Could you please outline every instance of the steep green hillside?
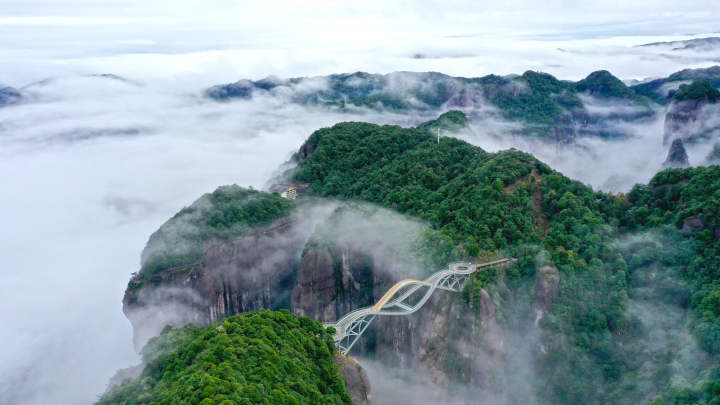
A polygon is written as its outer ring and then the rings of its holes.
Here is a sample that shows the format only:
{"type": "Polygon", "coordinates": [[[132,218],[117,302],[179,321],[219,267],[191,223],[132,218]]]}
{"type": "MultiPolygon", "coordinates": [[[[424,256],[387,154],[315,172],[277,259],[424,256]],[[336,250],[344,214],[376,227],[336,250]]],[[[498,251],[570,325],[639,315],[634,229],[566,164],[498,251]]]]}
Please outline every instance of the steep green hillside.
{"type": "Polygon", "coordinates": [[[191,205],[181,210],[152,234],[143,253],[143,262],[139,275],[143,279],[148,279],[159,270],[177,266],[190,265],[201,256],[204,242],[212,237],[225,238],[242,234],[249,228],[267,224],[288,214],[293,206],[293,202],[276,194],[270,194],[250,189],[245,189],[236,185],[220,187],[212,193],[205,194],[191,205]]]}
{"type": "Polygon", "coordinates": [[[601,70],[592,73],[584,79],[577,82],[575,86],[578,91],[582,92],[586,92],[591,95],[603,98],[634,99],[641,97],[619,79],[614,76],[609,72],[605,70],[601,70]]]}
{"type": "Polygon", "coordinates": [[[472,254],[505,248],[522,263],[511,275],[519,279],[532,278],[538,260],[554,262],[564,274],[560,301],[556,305],[555,316],[547,320],[546,327],[550,344],[544,361],[556,371],[543,384],[547,389],[540,395],[553,403],[592,403],[599,393],[622,377],[626,353],[617,349],[630,323],[626,313],[625,273],[617,270],[625,266],[620,253],[609,244],[612,232],[608,213],[616,209],[615,199],[564,177],[524,152],[508,151],[492,154],[454,138],[442,138],[439,146],[431,135],[413,129],[358,123],[345,123],[315,132],[308,140],[316,151],[297,167],[296,180],[308,182],[313,193],[366,200],[426,219],[472,254]]]}
{"type": "Polygon", "coordinates": [[[458,243],[464,243],[472,253],[481,250],[492,250],[523,242],[538,242],[546,230],[553,236],[561,230],[545,229],[545,212],[533,198],[533,193],[545,187],[549,214],[577,204],[591,207],[590,214],[601,216],[595,223],[603,222],[600,204],[611,197],[593,191],[580,183],[569,180],[528,154],[513,150],[493,154],[454,138],[443,137],[438,145],[436,137],[423,131],[392,126],[380,126],[363,123],[341,123],[315,132],[305,143],[315,152],[298,166],[294,180],[310,183],[310,191],[319,195],[362,199],[428,220],[458,243]],[[540,215],[527,215],[535,211],[540,215]]]}
{"type": "Polygon", "coordinates": [[[696,79],[690,85],[684,84],[680,85],[678,91],[674,94],[673,98],[675,101],[694,100],[705,100],[713,103],[720,100],[720,93],[707,79],[696,79]]]}
{"type": "MultiPolygon", "coordinates": [[[[554,171],[527,154],[511,150],[492,154],[453,138],[442,138],[439,145],[433,136],[413,129],[358,123],[345,123],[314,132],[305,145],[315,151],[296,168],[295,180],[309,183],[311,193],[373,202],[428,220],[472,255],[501,249],[520,259],[520,266],[510,270],[508,282],[520,292],[528,287],[538,265],[555,264],[561,271],[560,291],[550,313],[541,320],[545,353],[534,360],[538,370],[537,397],[524,399],[559,404],[632,403],[645,402],[677,385],[707,378],[707,364],[682,361],[684,350],[669,343],[661,349],[651,342],[652,328],[630,309],[664,299],[678,312],[671,318],[684,323],[685,309],[692,304],[697,321],[692,328],[708,351],[714,354],[719,335],[714,325],[718,320],[712,285],[720,285],[712,269],[717,269],[717,219],[718,168],[662,172],[646,188],[638,187],[626,198],[597,192],[554,171]],[[690,239],[678,229],[692,214],[701,219],[703,230],[690,239]],[[619,243],[638,232],[649,232],[640,239],[619,243]],[[669,368],[664,364],[677,356],[677,365],[669,368]],[[663,184],[670,182],[681,184],[678,190],[663,184]],[[653,229],[665,225],[664,231],[655,234],[653,229]],[[644,277],[652,270],[658,279],[644,277]],[[663,350],[665,358],[652,350],[663,350]]],[[[470,288],[479,288],[492,281],[485,275],[470,283],[470,288]]]]}
{"type": "Polygon", "coordinates": [[[674,84],[693,81],[699,79],[704,79],[709,81],[711,85],[717,88],[720,87],[720,66],[715,66],[703,69],[686,69],[672,74],[666,78],[657,79],[647,82],[631,86],[636,93],[643,95],[662,105],[667,104],[672,98],[672,92],[669,92],[666,86],[674,84]]]}
{"type": "Polygon", "coordinates": [[[345,404],[351,401],[333,358],[336,348],[331,335],[320,323],[304,317],[297,317],[286,311],[275,312],[263,311],[229,317],[222,322],[203,328],[188,326],[180,328],[166,328],[162,335],[151,340],[144,350],[144,359],[147,363],[141,375],[113,389],[98,401],[98,405],[163,404],[198,404],[203,405],[264,404],[273,405],[288,404],[345,404]]]}
{"type": "Polygon", "coordinates": [[[428,121],[418,125],[417,129],[423,129],[428,131],[434,133],[438,130],[452,132],[467,128],[468,124],[468,120],[466,116],[463,112],[456,110],[451,110],[439,116],[437,119],[428,121]]]}
{"type": "Polygon", "coordinates": [[[319,105],[342,111],[357,111],[358,107],[379,110],[391,110],[395,113],[411,115],[443,112],[447,109],[461,109],[474,118],[499,119],[515,123],[512,134],[536,137],[555,142],[569,143],[582,136],[621,137],[629,135],[626,131],[608,121],[630,122],[654,116],[655,110],[650,99],[643,97],[606,71],[595,72],[579,82],[561,80],[547,73],[527,71],[520,75],[469,77],[456,77],[434,72],[406,72],[402,71],[383,75],[359,72],[307,78],[295,78],[284,80],[272,78],[259,81],[241,80],[237,82],[213,87],[206,91],[206,96],[219,101],[251,98],[255,93],[267,96],[289,95],[292,102],[305,105],[319,105]],[[586,107],[580,93],[605,102],[622,101],[623,105],[636,107],[610,116],[586,107]]]}
{"type": "MultiPolygon", "coordinates": [[[[310,195],[371,202],[423,220],[434,228],[421,248],[434,258],[468,258],[501,255],[518,257],[518,265],[507,269],[502,282],[508,291],[492,293],[498,307],[498,323],[510,334],[519,323],[539,328],[539,347],[524,359],[532,375],[531,391],[507,393],[513,403],[556,404],[633,404],[642,403],[669,404],[718,403],[717,355],[720,350],[720,300],[720,166],[662,171],[647,186],[636,186],[627,196],[598,192],[553,170],[529,154],[513,150],[491,153],[454,138],[440,138],[424,129],[438,122],[411,128],[350,122],[313,132],[301,149],[303,158],[293,172],[293,181],[307,185],[310,195]],[[534,303],[538,271],[542,267],[550,267],[558,273],[557,290],[540,318],[534,303]]],[[[173,241],[213,236],[234,235],[287,214],[294,205],[276,195],[233,188],[205,198],[213,204],[197,203],[174,218],[175,223],[196,223],[192,238],[161,228],[157,257],[173,252],[173,241]]],[[[483,289],[492,290],[499,274],[488,272],[473,276],[462,296],[467,303],[483,289]]],[[[447,366],[451,381],[463,382],[470,361],[458,353],[447,353],[447,366]]],[[[334,225],[333,218],[316,229],[305,250],[329,241],[322,238],[334,225]]],[[[373,286],[364,280],[356,280],[369,304],[373,286]]],[[[538,85],[556,86],[549,78],[529,76],[538,85]]],[[[174,336],[201,336],[199,331],[176,332],[174,336]]],[[[156,399],[164,391],[141,391],[156,399]]],[[[465,310],[480,311],[476,301],[465,310]]],[[[128,385],[136,393],[139,382],[128,385]]],[[[210,328],[201,333],[217,333],[217,329],[210,328]]],[[[187,369],[193,376],[201,369],[187,369]]]]}
{"type": "Polygon", "coordinates": [[[506,87],[498,89],[498,97],[492,101],[503,111],[506,117],[512,119],[519,119],[536,124],[552,125],[557,120],[568,114],[574,109],[582,109],[583,105],[576,93],[574,86],[571,82],[561,81],[549,74],[531,71],[527,71],[517,79],[507,83],[506,87]]]}
{"type": "Polygon", "coordinates": [[[686,242],[696,254],[687,259],[685,275],[695,288],[691,303],[696,315],[694,329],[703,347],[711,353],[720,353],[720,275],[717,271],[720,267],[720,166],[711,166],[676,170],[666,170],[655,176],[648,186],[636,186],[628,196],[634,208],[626,212],[624,220],[632,229],[663,223],[668,223],[682,229],[693,238],[686,242]]]}

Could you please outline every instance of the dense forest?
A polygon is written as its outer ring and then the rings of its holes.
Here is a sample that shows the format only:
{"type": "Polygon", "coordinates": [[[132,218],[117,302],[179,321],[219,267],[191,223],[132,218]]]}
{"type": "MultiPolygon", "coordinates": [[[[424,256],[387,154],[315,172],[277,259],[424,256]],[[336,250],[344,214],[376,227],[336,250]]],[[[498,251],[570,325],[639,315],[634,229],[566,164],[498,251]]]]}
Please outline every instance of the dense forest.
{"type": "Polygon", "coordinates": [[[607,71],[598,71],[577,82],[561,80],[547,73],[526,70],[523,74],[501,76],[492,74],[481,77],[455,77],[435,72],[396,72],[384,75],[361,72],[336,74],[323,77],[282,79],[270,78],[257,81],[245,80],[213,87],[204,92],[207,97],[219,101],[234,99],[250,99],[257,95],[290,94],[293,102],[305,105],[322,106],[336,111],[389,110],[401,114],[426,116],[443,112],[447,108],[458,108],[473,116],[484,116],[515,123],[513,134],[540,138],[561,142],[572,142],[576,136],[624,137],[626,133],[605,121],[619,119],[627,122],[649,118],[655,113],[652,100],[645,95],[655,93],[656,88],[645,89],[645,94],[640,94],[607,71]],[[618,102],[635,108],[611,117],[598,115],[591,104],[598,102],[618,102]],[[323,84],[308,91],[304,81],[323,84]]]}
{"type": "MultiPolygon", "coordinates": [[[[682,366],[668,367],[665,363],[683,348],[668,348],[664,356],[647,356],[648,344],[641,344],[651,334],[629,310],[631,300],[644,300],[648,294],[693,309],[692,331],[710,356],[717,353],[720,282],[716,274],[720,246],[718,242],[719,167],[661,171],[647,186],[637,186],[627,196],[597,192],[554,171],[530,155],[513,150],[492,154],[453,138],[442,138],[439,145],[434,137],[423,130],[358,123],[344,123],[315,132],[306,142],[315,152],[297,166],[295,180],[308,183],[313,194],[370,201],[429,221],[441,232],[463,247],[468,257],[500,251],[519,258],[521,264],[510,271],[511,283],[522,289],[539,265],[552,263],[561,270],[561,290],[550,314],[542,320],[547,353],[538,357],[539,380],[536,387],[542,403],[639,403],[666,392],[671,403],[690,403],[706,394],[708,383],[694,390],[674,383],[685,371],[682,366]],[[648,282],[643,274],[661,268],[660,281],[648,282]],[[618,243],[625,235],[639,239],[626,244],[618,243]]],[[[689,384],[689,380],[713,379],[711,371],[697,369],[682,378],[689,384]]],[[[476,281],[481,286],[489,282],[486,274],[476,281]]]]}
{"type": "Polygon", "coordinates": [[[166,328],[161,335],[151,340],[143,350],[145,368],[140,376],[115,387],[98,401],[98,405],[173,404],[228,405],[239,404],[297,405],[302,404],[345,404],[351,402],[345,384],[333,359],[336,354],[336,348],[331,335],[320,323],[303,317],[297,317],[286,311],[262,311],[233,316],[205,328],[191,326],[166,328]]]}
{"type": "Polygon", "coordinates": [[[681,84],[678,89],[674,94],[673,99],[677,101],[694,100],[706,100],[712,103],[717,102],[720,98],[720,93],[707,79],[697,79],[689,84],[681,84]]]}
{"type": "MultiPolygon", "coordinates": [[[[519,313],[530,314],[527,297],[532,296],[537,268],[549,265],[559,269],[559,291],[548,314],[540,319],[543,347],[531,359],[535,374],[532,393],[508,392],[511,403],[556,404],[673,404],[718,403],[720,372],[714,367],[720,347],[720,278],[716,273],[720,260],[720,166],[658,172],[648,185],[638,185],[625,195],[599,192],[566,177],[526,153],[514,149],[491,154],[456,138],[436,136],[437,127],[463,127],[462,114],[452,113],[413,129],[352,122],[314,131],[301,149],[307,152],[291,174],[293,181],[308,187],[307,196],[373,203],[424,221],[432,228],[421,248],[439,264],[449,260],[497,256],[516,256],[518,264],[507,269],[504,282],[510,287],[499,310],[502,328],[515,328],[519,313]],[[650,320],[641,309],[649,307],[664,308],[666,316],[650,320]],[[659,340],[657,331],[667,331],[659,340]],[[691,340],[683,340],[687,330],[691,340]]],[[[277,394],[279,403],[304,403],[309,397],[324,403],[341,403],[348,398],[329,363],[320,363],[294,385],[281,385],[296,369],[285,364],[288,358],[330,360],[334,346],[320,325],[282,313],[264,313],[235,317],[206,329],[188,327],[171,329],[149,344],[145,351],[166,353],[155,357],[146,354],[147,367],[140,378],[117,388],[100,403],[142,403],[182,392],[199,401],[246,401],[259,394],[265,401],[277,394]],[[271,362],[282,371],[247,369],[234,361],[267,355],[264,338],[273,343],[271,362]],[[334,382],[331,391],[313,390],[318,379],[334,382]],[[237,340],[247,352],[217,349],[237,340]],[[283,351],[284,345],[307,349],[298,355],[283,351]],[[310,345],[301,335],[309,331],[319,341],[310,345]],[[272,376],[261,388],[255,375],[272,376]],[[234,385],[245,387],[234,395],[234,385]]],[[[189,240],[196,250],[210,237],[228,238],[291,213],[296,204],[275,194],[233,187],[219,188],[179,213],[152,236],[142,273],[150,277],[154,269],[191,263],[196,258],[175,254],[178,244],[189,240]]],[[[472,277],[461,297],[467,301],[481,289],[492,289],[497,273],[490,271],[472,277]]],[[[602,73],[594,79],[612,92],[616,86],[602,73]]],[[[532,77],[536,86],[556,87],[543,76],[532,77]]],[[[307,245],[323,243],[321,228],[307,245]]]]}

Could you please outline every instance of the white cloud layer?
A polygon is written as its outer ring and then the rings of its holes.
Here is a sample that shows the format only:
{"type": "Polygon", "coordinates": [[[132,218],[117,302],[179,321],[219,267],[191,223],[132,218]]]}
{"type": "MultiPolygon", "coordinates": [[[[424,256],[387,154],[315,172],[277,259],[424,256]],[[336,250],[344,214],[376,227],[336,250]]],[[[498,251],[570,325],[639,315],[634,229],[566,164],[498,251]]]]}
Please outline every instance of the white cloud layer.
{"type": "MultiPolygon", "coordinates": [[[[151,2],[135,0],[88,1],[40,0],[0,3],[0,56],[13,62],[0,65],[0,81],[17,85],[61,72],[79,73],[105,71],[142,78],[165,79],[184,74],[212,73],[215,82],[234,80],[240,77],[259,78],[271,74],[282,76],[314,75],[359,70],[385,72],[397,70],[438,71],[454,75],[477,76],[491,73],[508,74],[536,68],[569,79],[576,79],[603,67],[625,78],[665,75],[687,65],[689,60],[673,60],[653,49],[627,51],[626,46],[665,40],[684,39],[720,30],[717,21],[718,2],[706,0],[679,3],[674,1],[605,2],[529,1],[499,2],[453,1],[371,1],[340,6],[330,1],[295,2],[289,1],[254,2],[219,0],[206,2],[161,0],[151,2]],[[559,49],[584,51],[569,54],[559,49]]],[[[699,57],[692,65],[706,65],[720,59],[719,55],[699,57]]]]}
{"type": "MultiPolygon", "coordinates": [[[[397,70],[434,71],[463,76],[520,73],[528,69],[543,70],[565,79],[579,79],[595,69],[607,69],[625,79],[665,75],[682,68],[710,66],[720,58],[717,54],[688,51],[674,53],[664,48],[631,48],[642,43],[706,36],[718,30],[716,1],[606,1],[576,6],[564,1],[468,2],[364,2],[339,8],[334,2],[140,1],[0,0],[0,84],[23,87],[30,100],[25,104],[0,108],[0,304],[0,403],[41,404],[78,404],[92,402],[115,370],[135,363],[130,326],[121,311],[121,298],[130,273],[138,269],[140,252],[151,232],[181,208],[222,183],[261,187],[273,171],[315,129],[345,120],[409,123],[408,118],[385,114],[341,115],[322,110],[289,105],[269,97],[221,105],[197,97],[206,86],[251,77],[317,75],[361,70],[384,73],[397,70]],[[131,82],[88,76],[103,73],[121,74],[131,82]]],[[[617,144],[603,144],[611,159],[595,159],[614,175],[623,176],[620,188],[649,176],[665,155],[625,167],[628,151],[617,144]]],[[[555,167],[601,186],[609,173],[587,164],[582,155],[561,154],[528,146],[555,167]]],[[[653,155],[661,149],[662,133],[646,132],[635,141],[653,155]]],[[[477,131],[467,139],[490,149],[510,147],[477,131]]]]}

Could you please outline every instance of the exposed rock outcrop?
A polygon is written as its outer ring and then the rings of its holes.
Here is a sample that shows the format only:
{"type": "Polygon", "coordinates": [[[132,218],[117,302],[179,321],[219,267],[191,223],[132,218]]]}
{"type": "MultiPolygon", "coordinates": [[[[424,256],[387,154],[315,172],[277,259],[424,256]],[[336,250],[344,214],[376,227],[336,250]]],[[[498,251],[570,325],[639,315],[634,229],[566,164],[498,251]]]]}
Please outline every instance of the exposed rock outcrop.
{"type": "Polygon", "coordinates": [[[704,101],[692,100],[687,100],[671,104],[666,114],[664,127],[663,144],[670,144],[674,139],[689,140],[697,140],[705,137],[709,138],[720,133],[720,119],[718,113],[720,113],[720,109],[717,104],[710,104],[704,101]]]}
{"type": "Polygon", "coordinates": [[[366,372],[356,360],[350,356],[338,355],[334,358],[337,365],[338,364],[340,372],[345,382],[347,390],[352,399],[351,405],[372,405],[370,382],[366,372]]]}
{"type": "Polygon", "coordinates": [[[672,143],[670,148],[666,159],[662,166],[665,168],[685,168],[689,166],[688,156],[681,139],[675,139],[672,143]]]}
{"type": "Polygon", "coordinates": [[[297,217],[280,219],[268,227],[249,231],[240,237],[229,240],[212,239],[205,244],[204,252],[200,260],[188,266],[179,266],[161,271],[139,285],[132,279],[123,299],[123,311],[133,325],[135,346],[138,351],[149,338],[158,334],[165,325],[191,323],[204,325],[237,313],[263,309],[290,308],[290,294],[300,262],[300,256],[309,232],[304,227],[305,223],[297,217]]]}
{"type": "Polygon", "coordinates": [[[710,152],[706,158],[706,164],[711,165],[720,165],[720,143],[716,143],[713,147],[712,151],[710,152]]]}
{"type": "Polygon", "coordinates": [[[21,101],[22,96],[20,92],[14,88],[10,87],[0,87],[0,107],[8,105],[15,104],[21,101]]]}
{"type": "Polygon", "coordinates": [[[246,80],[241,80],[234,83],[223,85],[213,86],[205,91],[206,96],[219,101],[224,101],[234,99],[249,99],[252,97],[254,86],[253,82],[246,80]]]}
{"type": "Polygon", "coordinates": [[[701,218],[696,216],[692,216],[684,219],[682,228],[682,232],[688,233],[693,232],[697,232],[706,229],[706,225],[701,218]]]}
{"type": "Polygon", "coordinates": [[[536,273],[535,296],[533,305],[536,315],[535,322],[536,326],[545,312],[551,307],[552,303],[559,291],[560,273],[556,266],[546,265],[538,269],[536,273]]]}
{"type": "Polygon", "coordinates": [[[691,140],[714,137],[720,133],[720,106],[718,102],[720,98],[720,92],[716,89],[706,80],[695,80],[689,85],[681,85],[679,89],[674,95],[665,117],[663,144],[667,145],[676,139],[691,140]]]}
{"type": "Polygon", "coordinates": [[[371,304],[372,300],[373,265],[372,258],[366,253],[354,251],[347,247],[333,247],[323,246],[306,251],[302,258],[296,284],[292,291],[291,307],[295,313],[325,322],[335,321],[347,313],[360,307],[371,304]]]}

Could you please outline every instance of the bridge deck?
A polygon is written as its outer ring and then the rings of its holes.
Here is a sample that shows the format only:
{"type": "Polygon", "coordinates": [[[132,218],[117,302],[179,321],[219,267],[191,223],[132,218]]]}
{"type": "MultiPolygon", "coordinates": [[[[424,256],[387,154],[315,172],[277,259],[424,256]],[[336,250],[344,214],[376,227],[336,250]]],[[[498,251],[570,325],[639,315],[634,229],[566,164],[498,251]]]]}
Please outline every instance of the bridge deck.
{"type": "Polygon", "coordinates": [[[400,289],[408,285],[413,284],[421,284],[429,286],[433,284],[427,281],[411,279],[406,279],[398,282],[390,288],[376,304],[372,308],[374,312],[379,312],[382,308],[393,295],[400,289]]]}
{"type": "Polygon", "coordinates": [[[454,291],[459,291],[469,275],[483,268],[517,261],[516,259],[506,258],[475,265],[464,262],[451,263],[448,268],[435,273],[425,280],[405,279],[394,284],[381,298],[375,305],[355,310],[347,314],[334,323],[326,323],[325,327],[334,327],[336,332],[333,338],[343,354],[348,352],[376,315],[408,315],[415,312],[421,308],[436,289],[442,289],[454,291]],[[414,304],[405,301],[419,289],[424,287],[428,287],[422,298],[414,304]],[[413,287],[396,297],[399,290],[406,286],[413,287]],[[388,308],[383,308],[389,303],[388,308]]]}

